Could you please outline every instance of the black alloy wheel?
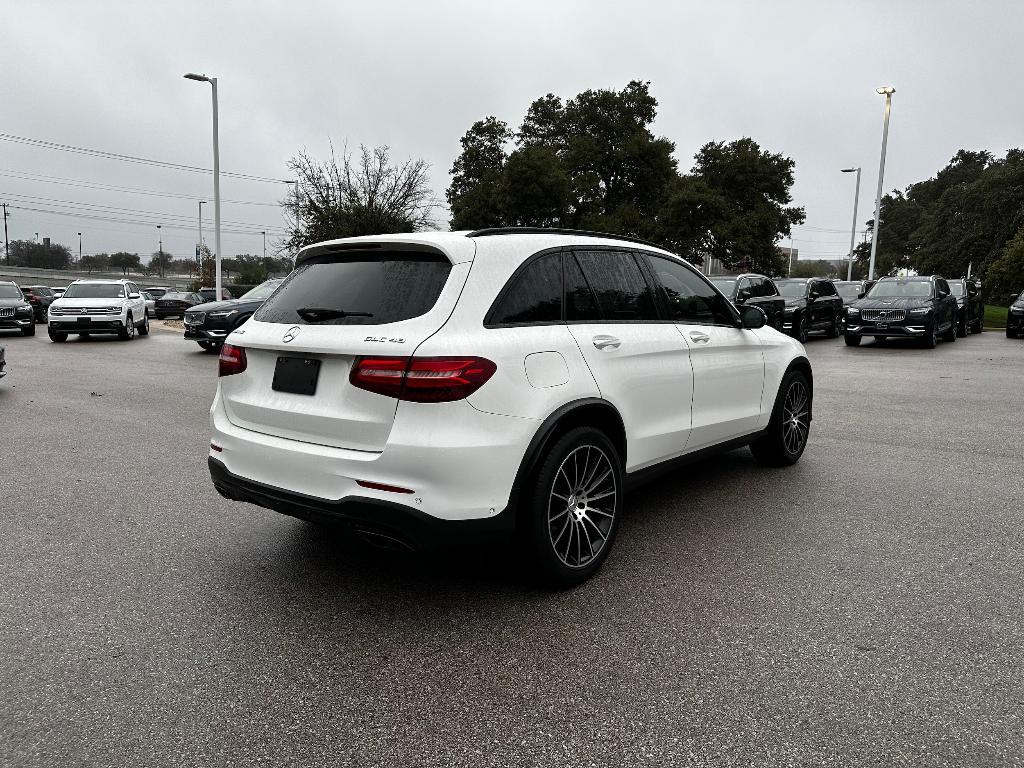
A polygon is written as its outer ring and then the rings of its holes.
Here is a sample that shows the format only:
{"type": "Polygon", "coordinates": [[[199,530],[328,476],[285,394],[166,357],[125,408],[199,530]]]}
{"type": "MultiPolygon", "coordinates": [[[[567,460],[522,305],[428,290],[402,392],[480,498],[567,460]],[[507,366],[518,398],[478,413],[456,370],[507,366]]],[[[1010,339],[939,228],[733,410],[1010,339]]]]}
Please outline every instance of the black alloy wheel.
{"type": "Polygon", "coordinates": [[[796,321],[796,326],[794,330],[794,337],[802,343],[806,343],[808,340],[808,331],[807,327],[806,316],[801,313],[796,321]]]}

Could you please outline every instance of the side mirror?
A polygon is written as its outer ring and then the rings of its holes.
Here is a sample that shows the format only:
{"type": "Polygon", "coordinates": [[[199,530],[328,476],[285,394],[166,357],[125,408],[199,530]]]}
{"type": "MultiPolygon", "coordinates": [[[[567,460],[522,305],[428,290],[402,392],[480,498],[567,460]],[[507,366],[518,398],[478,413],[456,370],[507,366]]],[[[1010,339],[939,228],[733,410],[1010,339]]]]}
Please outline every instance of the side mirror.
{"type": "Polygon", "coordinates": [[[767,316],[764,310],[756,306],[745,306],[740,311],[742,327],[746,329],[757,329],[763,327],[767,324],[767,316]]]}
{"type": "Polygon", "coordinates": [[[138,293],[130,293],[128,296],[129,299],[138,299],[142,296],[138,293]]]}

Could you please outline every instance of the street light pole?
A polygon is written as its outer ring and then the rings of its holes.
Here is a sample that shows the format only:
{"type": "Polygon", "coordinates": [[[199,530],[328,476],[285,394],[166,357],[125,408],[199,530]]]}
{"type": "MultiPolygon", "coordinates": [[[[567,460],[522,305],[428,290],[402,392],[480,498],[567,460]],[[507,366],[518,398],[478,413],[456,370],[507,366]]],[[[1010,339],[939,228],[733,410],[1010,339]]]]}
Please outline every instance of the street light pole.
{"type": "Polygon", "coordinates": [[[264,260],[266,257],[266,232],[262,230],[261,234],[263,235],[263,254],[264,260]]]}
{"type": "Polygon", "coordinates": [[[161,225],[156,225],[158,232],[158,260],[160,271],[160,276],[162,280],[164,276],[164,271],[162,243],[162,234],[161,225]]]}
{"type": "Polygon", "coordinates": [[[82,233],[80,232],[78,233],[79,241],[79,264],[81,263],[82,255],[82,233]]]}
{"type": "Polygon", "coordinates": [[[8,237],[8,226],[7,222],[8,216],[8,203],[2,203],[3,211],[4,226],[5,242],[5,253],[7,265],[10,266],[9,242],[8,237]]]}
{"type": "Polygon", "coordinates": [[[870,256],[868,280],[873,280],[875,275],[876,254],[880,231],[880,206],[883,187],[884,168],[885,164],[888,132],[892,96],[895,92],[895,88],[888,86],[876,89],[877,93],[886,97],[882,140],[875,209],[870,256]]]}
{"type": "Polygon", "coordinates": [[[844,169],[840,172],[847,173],[856,172],[856,186],[853,213],[853,222],[851,232],[850,251],[849,256],[847,281],[852,280],[852,269],[854,257],[854,248],[856,231],[860,181],[861,181],[861,167],[844,169]]]}
{"type": "Polygon", "coordinates": [[[188,72],[184,77],[187,79],[210,83],[212,87],[213,146],[214,172],[215,241],[215,290],[216,300],[220,300],[222,296],[222,280],[221,263],[222,259],[221,244],[219,151],[218,101],[217,78],[188,72]]]}

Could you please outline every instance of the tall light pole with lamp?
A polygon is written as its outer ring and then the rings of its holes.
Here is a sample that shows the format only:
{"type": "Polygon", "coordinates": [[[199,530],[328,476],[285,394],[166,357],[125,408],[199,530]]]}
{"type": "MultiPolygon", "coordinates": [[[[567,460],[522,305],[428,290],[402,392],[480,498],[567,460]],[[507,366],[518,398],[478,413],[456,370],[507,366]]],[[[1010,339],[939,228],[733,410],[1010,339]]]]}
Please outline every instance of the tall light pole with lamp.
{"type": "Polygon", "coordinates": [[[871,246],[868,279],[873,281],[875,273],[876,254],[880,231],[880,206],[883,187],[884,168],[886,156],[887,140],[892,98],[896,88],[889,86],[877,88],[876,93],[886,96],[879,171],[871,246]]]}
{"type": "Polygon", "coordinates": [[[197,265],[201,274],[202,264],[203,230],[202,207],[206,201],[198,200],[199,214],[198,222],[199,226],[199,243],[197,249],[197,265]]]}
{"type": "Polygon", "coordinates": [[[161,280],[164,276],[164,263],[162,245],[162,230],[161,225],[156,225],[158,232],[158,260],[161,280]]]}
{"type": "Polygon", "coordinates": [[[854,251],[856,231],[859,196],[859,190],[861,178],[861,167],[851,168],[841,169],[841,172],[846,173],[856,172],[856,181],[855,196],[853,212],[853,220],[851,234],[847,281],[852,280],[852,268],[854,256],[854,251]]]}
{"type": "Polygon", "coordinates": [[[79,264],[81,264],[82,254],[82,233],[78,231],[79,243],[79,264]]]}
{"type": "Polygon", "coordinates": [[[222,258],[221,243],[220,194],[219,147],[217,78],[188,72],[184,77],[191,80],[210,83],[212,87],[213,146],[213,154],[215,226],[215,290],[216,300],[220,300],[222,296],[222,279],[221,262],[222,258]]]}

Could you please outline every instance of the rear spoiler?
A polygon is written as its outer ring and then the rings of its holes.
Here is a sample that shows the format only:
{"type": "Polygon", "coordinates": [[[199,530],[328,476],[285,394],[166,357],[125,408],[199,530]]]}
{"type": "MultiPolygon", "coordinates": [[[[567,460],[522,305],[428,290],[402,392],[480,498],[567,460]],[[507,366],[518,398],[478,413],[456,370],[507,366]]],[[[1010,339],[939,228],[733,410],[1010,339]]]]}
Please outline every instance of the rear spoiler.
{"type": "Polygon", "coordinates": [[[347,260],[356,255],[381,258],[394,257],[430,256],[436,259],[451,263],[451,259],[440,249],[429,245],[388,241],[379,242],[363,241],[308,246],[298,253],[295,264],[296,268],[311,261],[347,260]]]}

